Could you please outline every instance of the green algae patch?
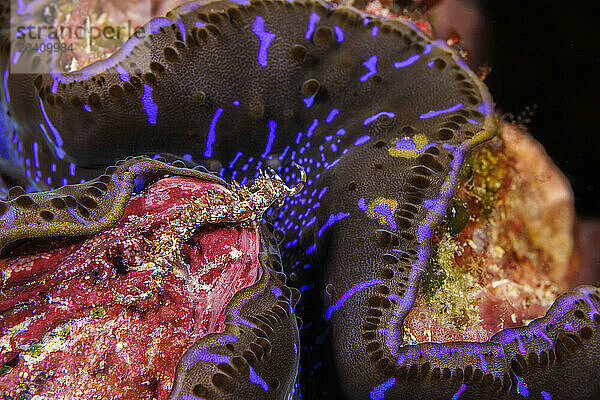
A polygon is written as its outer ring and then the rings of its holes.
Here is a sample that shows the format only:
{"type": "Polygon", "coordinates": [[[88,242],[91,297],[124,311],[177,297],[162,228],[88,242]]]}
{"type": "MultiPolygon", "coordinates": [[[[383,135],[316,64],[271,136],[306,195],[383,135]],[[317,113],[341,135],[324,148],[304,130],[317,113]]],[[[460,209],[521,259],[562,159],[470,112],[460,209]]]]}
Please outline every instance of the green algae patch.
{"type": "Polygon", "coordinates": [[[36,358],[40,356],[44,350],[42,345],[35,343],[36,344],[31,344],[28,348],[24,353],[28,356],[34,358],[36,358]]]}
{"type": "Polygon", "coordinates": [[[429,307],[436,322],[443,324],[452,324],[458,328],[463,328],[476,325],[480,322],[479,311],[479,301],[476,296],[480,289],[477,273],[460,267],[455,260],[455,255],[462,256],[462,246],[455,241],[449,233],[445,233],[433,250],[433,255],[428,268],[423,277],[420,287],[420,291],[423,296],[425,304],[429,307]]]}
{"type": "Polygon", "coordinates": [[[60,339],[65,340],[69,335],[71,330],[71,326],[67,324],[65,324],[58,329],[57,335],[60,339]]]}
{"type": "Polygon", "coordinates": [[[107,313],[104,307],[100,306],[99,307],[95,307],[90,310],[90,316],[93,318],[100,318],[104,317],[107,313]]]}

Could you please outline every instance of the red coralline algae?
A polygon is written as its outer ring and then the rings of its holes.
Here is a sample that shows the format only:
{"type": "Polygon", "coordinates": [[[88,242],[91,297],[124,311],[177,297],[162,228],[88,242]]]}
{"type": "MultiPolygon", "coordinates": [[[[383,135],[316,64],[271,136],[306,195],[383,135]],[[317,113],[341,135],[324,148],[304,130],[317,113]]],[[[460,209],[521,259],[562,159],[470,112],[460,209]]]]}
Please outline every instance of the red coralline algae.
{"type": "Polygon", "coordinates": [[[0,298],[1,327],[0,360],[15,366],[0,379],[0,391],[12,397],[21,393],[41,394],[47,399],[164,399],[170,392],[177,363],[183,352],[205,334],[224,331],[225,308],[236,292],[255,283],[258,273],[258,233],[256,229],[217,225],[204,227],[182,246],[182,263],[169,272],[161,288],[156,287],[152,272],[141,267],[152,242],[170,219],[175,218],[188,199],[211,189],[225,191],[223,186],[182,177],[159,180],[143,194],[133,195],[121,220],[109,230],[84,240],[69,241],[49,239],[41,243],[22,245],[2,260],[3,288],[0,298]],[[137,299],[130,303],[124,299],[137,299]]]}

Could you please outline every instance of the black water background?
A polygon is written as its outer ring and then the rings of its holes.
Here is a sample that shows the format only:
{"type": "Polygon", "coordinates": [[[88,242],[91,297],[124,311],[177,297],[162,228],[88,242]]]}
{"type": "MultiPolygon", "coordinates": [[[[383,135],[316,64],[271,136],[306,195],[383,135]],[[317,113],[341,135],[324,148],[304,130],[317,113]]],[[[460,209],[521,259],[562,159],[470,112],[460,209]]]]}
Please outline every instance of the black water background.
{"type": "Polygon", "coordinates": [[[518,115],[530,107],[536,106],[530,122],[526,124],[531,134],[544,145],[550,156],[568,178],[574,190],[576,211],[579,216],[600,218],[600,1],[520,0],[480,0],[488,25],[488,59],[492,69],[486,81],[500,111],[518,115]]]}

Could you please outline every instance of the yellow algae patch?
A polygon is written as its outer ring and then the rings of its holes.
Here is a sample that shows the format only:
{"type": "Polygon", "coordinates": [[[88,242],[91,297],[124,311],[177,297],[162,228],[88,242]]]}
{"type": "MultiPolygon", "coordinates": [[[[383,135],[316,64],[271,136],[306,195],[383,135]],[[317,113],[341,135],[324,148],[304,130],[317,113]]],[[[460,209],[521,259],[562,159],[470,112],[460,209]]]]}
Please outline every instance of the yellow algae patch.
{"type": "Polygon", "coordinates": [[[393,215],[396,210],[398,206],[398,201],[394,199],[389,199],[382,197],[378,197],[369,203],[369,204],[365,211],[367,215],[371,218],[376,220],[382,225],[387,225],[396,230],[396,225],[394,221],[393,215]]]}
{"type": "Polygon", "coordinates": [[[429,141],[424,134],[416,134],[411,138],[407,136],[405,137],[395,139],[391,142],[392,146],[388,150],[389,154],[394,157],[413,158],[417,157],[422,151],[424,147],[428,145],[429,141]]]}

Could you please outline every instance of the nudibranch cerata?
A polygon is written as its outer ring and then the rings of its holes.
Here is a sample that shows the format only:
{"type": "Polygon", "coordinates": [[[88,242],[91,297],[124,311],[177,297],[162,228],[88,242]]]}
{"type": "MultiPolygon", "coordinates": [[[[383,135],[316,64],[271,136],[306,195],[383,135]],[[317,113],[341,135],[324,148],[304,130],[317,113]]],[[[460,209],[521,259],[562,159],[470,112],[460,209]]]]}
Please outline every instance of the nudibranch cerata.
{"type": "MultiPolygon", "coordinates": [[[[430,40],[408,21],[386,19],[317,1],[271,1],[188,3],[145,25],[146,35],[129,39],[114,55],[76,71],[63,73],[56,53],[20,51],[24,34],[15,28],[3,42],[2,63],[4,70],[1,101],[6,122],[2,139],[3,179],[31,190],[47,190],[89,179],[128,155],[169,155],[199,162],[226,179],[252,180],[261,168],[272,167],[289,183],[299,177],[290,167],[294,161],[306,169],[306,187],[281,209],[266,212],[282,235],[283,268],[306,296],[297,311],[305,319],[301,335],[301,368],[298,385],[290,395],[308,398],[388,399],[433,398],[438,399],[591,398],[598,394],[600,294],[595,287],[582,287],[558,298],[545,316],[524,327],[500,330],[487,342],[425,343],[407,346],[403,339],[403,320],[412,307],[420,281],[431,255],[431,234],[447,211],[465,155],[475,146],[491,138],[497,132],[492,100],[486,88],[461,57],[443,42],[430,40]],[[315,364],[326,366],[314,374],[315,364]]],[[[46,228],[53,205],[13,188],[8,202],[0,203],[1,220],[29,234],[24,222],[14,218],[27,210],[27,224],[35,223],[50,236],[61,232],[46,228]]],[[[19,2],[10,22],[8,7],[2,8],[2,26],[44,24],[43,1],[19,2]]],[[[190,389],[204,377],[180,368],[170,399],[220,398],[211,388],[201,394],[190,389]]],[[[107,213],[103,206],[92,212],[84,199],[74,196],[73,213],[60,215],[74,222],[107,213]]],[[[188,367],[200,370],[217,359],[205,358],[188,367]]],[[[37,38],[38,44],[53,43],[49,36],[37,38]]],[[[111,199],[123,196],[117,188],[111,199]]]]}

